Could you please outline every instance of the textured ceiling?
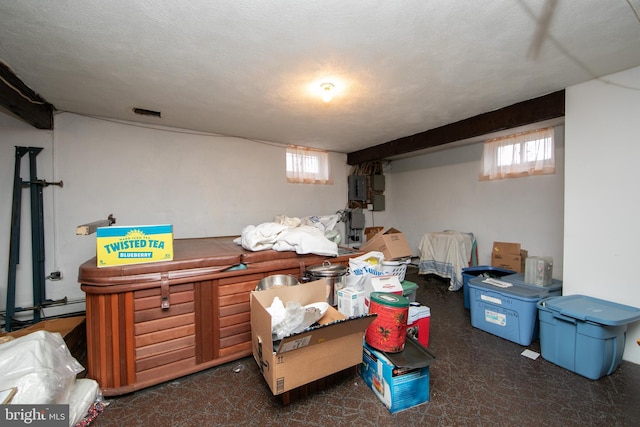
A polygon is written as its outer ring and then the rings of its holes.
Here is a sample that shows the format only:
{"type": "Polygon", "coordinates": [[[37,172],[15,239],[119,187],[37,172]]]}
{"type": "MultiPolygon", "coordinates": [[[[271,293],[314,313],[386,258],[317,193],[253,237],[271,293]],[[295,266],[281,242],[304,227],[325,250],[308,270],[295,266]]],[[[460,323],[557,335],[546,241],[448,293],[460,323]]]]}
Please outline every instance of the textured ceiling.
{"type": "Polygon", "coordinates": [[[552,92],[578,83],[640,65],[640,0],[558,0],[537,57],[527,56],[547,0],[264,1],[247,0],[133,1],[129,0],[81,1],[0,0],[0,58],[18,77],[60,111],[176,127],[186,129],[351,152],[431,129],[552,92]],[[320,100],[319,84],[329,79],[336,87],[336,97],[327,105],[320,100]],[[162,112],[162,118],[134,115],[134,106],[162,112]]]}

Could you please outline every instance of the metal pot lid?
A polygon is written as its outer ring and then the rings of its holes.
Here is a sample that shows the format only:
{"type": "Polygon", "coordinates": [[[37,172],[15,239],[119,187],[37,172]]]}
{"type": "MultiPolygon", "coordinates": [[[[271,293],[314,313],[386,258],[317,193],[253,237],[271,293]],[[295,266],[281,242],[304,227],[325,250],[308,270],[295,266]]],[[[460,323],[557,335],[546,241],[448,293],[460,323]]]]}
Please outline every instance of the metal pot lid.
{"type": "Polygon", "coordinates": [[[340,264],[333,264],[326,260],[323,264],[318,265],[310,266],[306,269],[307,273],[311,274],[315,276],[326,277],[331,277],[345,275],[348,271],[348,267],[340,264]]]}

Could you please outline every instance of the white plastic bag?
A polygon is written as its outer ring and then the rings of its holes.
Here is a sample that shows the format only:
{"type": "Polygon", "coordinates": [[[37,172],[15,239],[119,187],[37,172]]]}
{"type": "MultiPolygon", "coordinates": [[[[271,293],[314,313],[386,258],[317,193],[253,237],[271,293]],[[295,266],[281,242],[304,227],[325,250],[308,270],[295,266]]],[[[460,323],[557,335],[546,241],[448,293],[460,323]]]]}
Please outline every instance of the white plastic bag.
{"type": "Polygon", "coordinates": [[[84,370],[82,366],[70,353],[60,333],[40,330],[0,345],[0,390],[17,386],[18,390],[12,400],[12,404],[62,404],[67,403],[78,373],[84,370]]]}
{"type": "Polygon", "coordinates": [[[305,311],[301,304],[297,302],[289,301],[286,304],[284,321],[282,321],[272,328],[272,332],[279,340],[291,334],[294,330],[300,326],[304,319],[305,311]]]}
{"type": "Polygon", "coordinates": [[[352,258],[349,261],[349,268],[350,274],[346,278],[346,282],[345,287],[360,290],[364,290],[366,281],[372,277],[380,276],[384,274],[382,270],[382,262],[384,259],[384,254],[376,251],[372,251],[358,257],[352,258]]]}
{"type": "Polygon", "coordinates": [[[276,326],[283,322],[286,316],[286,312],[283,301],[277,296],[275,296],[271,306],[267,308],[267,312],[271,315],[271,324],[272,332],[276,326]]]}

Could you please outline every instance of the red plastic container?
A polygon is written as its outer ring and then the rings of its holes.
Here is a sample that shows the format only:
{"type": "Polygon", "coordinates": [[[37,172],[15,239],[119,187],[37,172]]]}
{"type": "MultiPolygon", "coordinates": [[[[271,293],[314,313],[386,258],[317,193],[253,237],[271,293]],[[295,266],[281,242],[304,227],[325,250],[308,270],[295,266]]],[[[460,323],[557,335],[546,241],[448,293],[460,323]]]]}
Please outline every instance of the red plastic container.
{"type": "Polygon", "coordinates": [[[378,317],[368,326],[365,336],[365,340],[368,345],[378,350],[385,352],[394,353],[403,351],[405,346],[409,305],[409,300],[403,296],[389,293],[379,292],[373,292],[370,296],[369,314],[376,313],[378,317]]]}
{"type": "Polygon", "coordinates": [[[411,302],[409,309],[407,334],[415,339],[426,348],[429,342],[430,316],[430,311],[429,307],[423,306],[418,303],[411,302]]]}

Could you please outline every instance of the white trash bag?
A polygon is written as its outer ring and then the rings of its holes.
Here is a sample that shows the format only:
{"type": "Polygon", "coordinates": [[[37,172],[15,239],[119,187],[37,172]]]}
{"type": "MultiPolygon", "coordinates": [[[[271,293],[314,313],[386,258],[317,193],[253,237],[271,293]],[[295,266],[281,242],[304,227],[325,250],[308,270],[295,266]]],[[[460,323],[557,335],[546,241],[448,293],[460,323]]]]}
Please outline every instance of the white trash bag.
{"type": "Polygon", "coordinates": [[[366,281],[373,277],[384,275],[382,268],[382,262],[384,259],[384,255],[382,252],[372,251],[360,256],[349,259],[349,268],[350,274],[346,278],[345,287],[360,290],[364,290],[366,281]]]}

